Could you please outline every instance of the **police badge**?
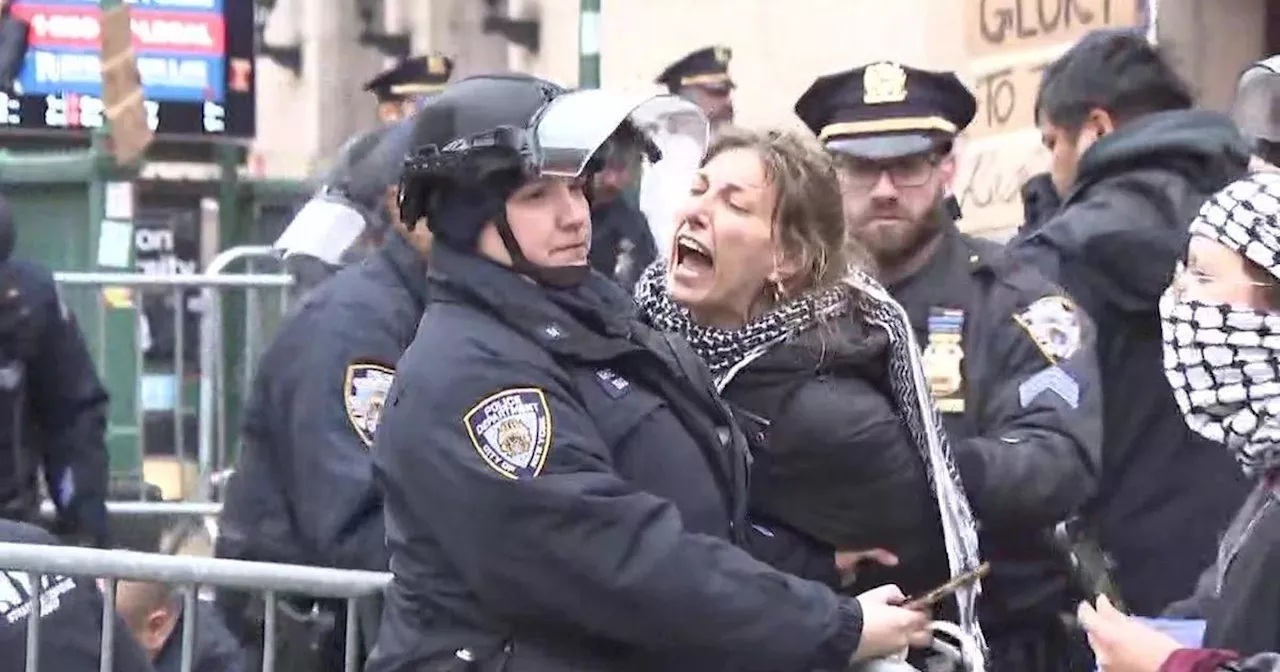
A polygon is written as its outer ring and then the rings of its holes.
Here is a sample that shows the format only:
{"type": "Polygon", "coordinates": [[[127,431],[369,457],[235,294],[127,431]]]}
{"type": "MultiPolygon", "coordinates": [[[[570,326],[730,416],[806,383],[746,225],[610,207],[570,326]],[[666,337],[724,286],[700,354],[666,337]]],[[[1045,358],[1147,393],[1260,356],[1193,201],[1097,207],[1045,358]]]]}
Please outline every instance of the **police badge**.
{"type": "Polygon", "coordinates": [[[486,464],[500,475],[513,480],[529,479],[538,476],[542,472],[551,442],[551,424],[550,411],[543,390],[535,388],[512,388],[497,393],[482,400],[464,415],[463,422],[475,449],[486,464]]]}
{"type": "Polygon", "coordinates": [[[1064,359],[1071,357],[1081,346],[1081,325],[1075,304],[1064,296],[1046,296],[1035,301],[1013,318],[1030,336],[1051,364],[1055,364],[1064,359]]]}
{"type": "Polygon", "coordinates": [[[395,374],[394,369],[377,364],[361,363],[347,366],[344,387],[344,403],[349,421],[366,448],[372,448],[374,435],[395,374]]]}
{"type": "Polygon", "coordinates": [[[964,311],[956,309],[932,308],[927,322],[928,334],[928,343],[921,357],[930,391],[938,405],[940,411],[944,413],[963,413],[965,409],[963,390],[963,360],[965,355],[962,344],[964,311]]]}

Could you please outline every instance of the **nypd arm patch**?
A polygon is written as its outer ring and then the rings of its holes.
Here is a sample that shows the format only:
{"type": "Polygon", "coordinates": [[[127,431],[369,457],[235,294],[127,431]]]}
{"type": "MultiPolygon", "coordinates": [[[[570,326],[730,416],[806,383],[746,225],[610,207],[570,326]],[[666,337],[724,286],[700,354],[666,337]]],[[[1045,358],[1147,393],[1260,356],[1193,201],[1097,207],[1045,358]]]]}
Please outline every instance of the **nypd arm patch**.
{"type": "Polygon", "coordinates": [[[1063,296],[1045,296],[1033,302],[1024,310],[1016,315],[1014,319],[1030,337],[1051,364],[1055,364],[1074,355],[1080,349],[1082,338],[1082,329],[1079,311],[1074,302],[1063,296]]]}
{"type": "Polygon", "coordinates": [[[370,363],[356,363],[348,366],[345,373],[344,392],[344,405],[349,422],[367,449],[372,448],[373,440],[395,373],[394,369],[382,365],[370,363]]]}
{"type": "Polygon", "coordinates": [[[552,438],[552,419],[545,392],[539,388],[525,387],[506,389],[489,396],[479,402],[464,415],[463,423],[475,450],[486,465],[503,477],[514,480],[524,480],[536,477],[542,472],[550,449],[552,438]]]}

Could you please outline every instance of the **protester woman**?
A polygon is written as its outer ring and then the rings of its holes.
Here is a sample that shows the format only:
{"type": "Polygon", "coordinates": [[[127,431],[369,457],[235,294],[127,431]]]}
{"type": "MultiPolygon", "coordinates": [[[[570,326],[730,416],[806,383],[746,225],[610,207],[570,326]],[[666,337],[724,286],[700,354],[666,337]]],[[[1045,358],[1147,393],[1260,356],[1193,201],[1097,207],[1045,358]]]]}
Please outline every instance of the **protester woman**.
{"type": "MultiPolygon", "coordinates": [[[[786,133],[725,129],[710,146],[675,225],[670,259],[650,266],[635,290],[643,318],[657,328],[683,336],[710,368],[723,395],[747,431],[753,458],[750,497],[754,554],[778,568],[834,586],[853,583],[856,590],[890,581],[909,594],[920,594],[979,562],[975,526],[924,381],[918,350],[904,312],[866,272],[852,267],[864,262],[847,244],[839,183],[830,157],[811,141],[786,133]],[[856,577],[841,577],[833,560],[840,551],[843,569],[856,569],[856,577]]],[[[960,622],[974,633],[972,589],[959,592],[960,622]]]]}

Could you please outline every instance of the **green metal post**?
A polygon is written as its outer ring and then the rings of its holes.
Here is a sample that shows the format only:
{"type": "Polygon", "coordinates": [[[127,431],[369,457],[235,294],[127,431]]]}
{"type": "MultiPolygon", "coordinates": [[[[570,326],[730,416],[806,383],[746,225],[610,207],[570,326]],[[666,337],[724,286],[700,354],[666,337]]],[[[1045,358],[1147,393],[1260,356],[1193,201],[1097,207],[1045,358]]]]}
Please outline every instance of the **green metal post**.
{"type": "Polygon", "coordinates": [[[599,88],[601,81],[601,66],[599,36],[601,0],[580,0],[579,21],[579,80],[578,84],[580,88],[599,88]]]}

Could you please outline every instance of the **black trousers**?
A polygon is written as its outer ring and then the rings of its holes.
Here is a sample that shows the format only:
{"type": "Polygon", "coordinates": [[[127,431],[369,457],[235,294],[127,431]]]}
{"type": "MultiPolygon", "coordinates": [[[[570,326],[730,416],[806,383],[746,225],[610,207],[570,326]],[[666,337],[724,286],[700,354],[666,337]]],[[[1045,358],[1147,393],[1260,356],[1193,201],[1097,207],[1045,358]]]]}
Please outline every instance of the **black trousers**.
{"type": "Polygon", "coordinates": [[[988,672],[1094,672],[1096,665],[1092,651],[1083,632],[1076,626],[1061,619],[1044,619],[1025,623],[1005,625],[998,628],[984,628],[990,654],[988,672]]]}

